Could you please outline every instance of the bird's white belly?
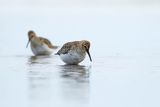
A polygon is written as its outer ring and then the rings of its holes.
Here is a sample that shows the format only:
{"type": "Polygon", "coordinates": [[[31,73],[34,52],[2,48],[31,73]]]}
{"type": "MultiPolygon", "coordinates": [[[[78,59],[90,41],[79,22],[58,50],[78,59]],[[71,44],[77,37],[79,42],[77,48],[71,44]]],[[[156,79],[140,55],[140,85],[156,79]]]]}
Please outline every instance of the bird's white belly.
{"type": "Polygon", "coordinates": [[[71,52],[73,53],[61,54],[60,56],[63,61],[67,64],[77,64],[84,60],[85,56],[85,54],[82,55],[75,52],[71,52]]]}
{"type": "Polygon", "coordinates": [[[49,48],[47,45],[43,44],[44,45],[36,45],[32,46],[31,44],[31,49],[34,54],[37,55],[48,55],[52,54],[53,50],[54,49],[49,48]]]}

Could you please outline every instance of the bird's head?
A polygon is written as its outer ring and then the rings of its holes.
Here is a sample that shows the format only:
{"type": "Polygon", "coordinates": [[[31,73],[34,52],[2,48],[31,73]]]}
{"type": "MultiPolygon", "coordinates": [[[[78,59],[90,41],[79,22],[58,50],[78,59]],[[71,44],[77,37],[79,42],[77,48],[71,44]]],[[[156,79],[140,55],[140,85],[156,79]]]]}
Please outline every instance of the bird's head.
{"type": "Polygon", "coordinates": [[[86,40],[82,40],[82,48],[83,46],[88,55],[90,59],[91,62],[92,60],[89,50],[90,48],[90,42],[86,40]]]}
{"type": "Polygon", "coordinates": [[[26,48],[27,48],[29,44],[33,37],[37,36],[36,35],[34,31],[29,31],[28,34],[28,42],[26,46],[26,48]]]}

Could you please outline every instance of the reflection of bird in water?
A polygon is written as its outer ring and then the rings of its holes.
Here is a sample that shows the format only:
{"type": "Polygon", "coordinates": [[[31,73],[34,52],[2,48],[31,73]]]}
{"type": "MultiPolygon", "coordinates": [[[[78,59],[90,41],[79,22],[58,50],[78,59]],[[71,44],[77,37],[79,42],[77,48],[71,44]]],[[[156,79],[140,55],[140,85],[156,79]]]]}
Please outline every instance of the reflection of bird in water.
{"type": "Polygon", "coordinates": [[[85,80],[85,82],[89,80],[89,76],[90,72],[89,72],[91,67],[89,66],[90,67],[78,65],[62,65],[60,66],[62,73],[61,71],[61,76],[64,78],[68,78],[76,80],[79,82],[84,82],[85,80]]]}
{"type": "Polygon", "coordinates": [[[49,68],[50,70],[49,65],[51,64],[47,64],[51,62],[50,59],[52,58],[45,56],[32,56],[28,58],[28,77],[27,75],[28,81],[28,83],[29,87],[28,85],[29,91],[29,96],[32,102],[33,101],[39,99],[45,99],[49,98],[50,94],[49,96],[51,90],[50,89],[51,85],[50,81],[51,83],[51,74],[52,72],[46,68],[49,68]]]}
{"type": "Polygon", "coordinates": [[[30,56],[28,60],[28,64],[47,64],[51,63],[51,56],[30,56]]]}
{"type": "Polygon", "coordinates": [[[28,57],[27,65],[29,66],[27,66],[28,72],[28,81],[30,93],[30,98],[33,99],[45,99],[49,98],[50,94],[49,96],[51,89],[50,91],[51,83],[51,75],[52,73],[50,69],[52,68],[51,63],[55,60],[54,57],[52,56],[29,56],[31,57],[28,57]],[[54,58],[50,58],[52,57],[53,57],[54,58]]]}
{"type": "Polygon", "coordinates": [[[50,95],[51,89],[50,91],[51,83],[51,77],[50,75],[51,73],[47,71],[48,72],[41,70],[43,71],[39,70],[36,70],[36,68],[32,68],[34,69],[30,69],[32,70],[28,72],[28,84],[29,92],[29,96],[31,100],[31,101],[41,99],[47,99],[51,96],[50,95]]]}
{"type": "Polygon", "coordinates": [[[60,66],[61,74],[61,89],[63,97],[67,102],[81,102],[81,105],[87,107],[88,107],[88,105],[90,94],[90,84],[89,80],[90,70],[91,67],[86,66],[74,65],[62,65],[60,66]]]}

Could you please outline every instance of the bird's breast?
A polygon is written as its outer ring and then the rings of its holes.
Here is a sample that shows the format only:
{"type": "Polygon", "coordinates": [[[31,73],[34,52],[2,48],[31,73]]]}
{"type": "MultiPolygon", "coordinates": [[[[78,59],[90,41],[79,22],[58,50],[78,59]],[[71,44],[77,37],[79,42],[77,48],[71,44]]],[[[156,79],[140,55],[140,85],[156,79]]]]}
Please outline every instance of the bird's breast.
{"type": "Polygon", "coordinates": [[[72,52],[69,52],[65,54],[60,54],[60,56],[63,61],[68,64],[77,64],[84,60],[86,54],[80,54],[76,52],[70,51],[72,52]]]}

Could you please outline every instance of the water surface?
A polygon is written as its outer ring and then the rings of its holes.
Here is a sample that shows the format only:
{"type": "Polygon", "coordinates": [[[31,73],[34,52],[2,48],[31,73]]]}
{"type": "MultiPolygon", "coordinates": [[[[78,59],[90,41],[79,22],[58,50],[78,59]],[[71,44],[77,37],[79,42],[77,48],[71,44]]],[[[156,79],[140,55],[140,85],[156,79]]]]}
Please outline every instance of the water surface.
{"type": "Polygon", "coordinates": [[[3,107],[80,107],[108,107],[159,107],[160,105],[159,98],[160,100],[160,88],[159,84],[160,80],[160,31],[160,8],[150,7],[122,7],[90,8],[29,8],[17,8],[12,9],[10,8],[1,8],[0,13],[1,17],[0,24],[0,35],[1,39],[0,46],[1,51],[0,56],[0,106],[3,107]],[[45,56],[34,56],[29,48],[25,48],[28,39],[27,36],[27,31],[33,29],[38,35],[43,36],[51,40],[56,45],[61,46],[68,41],[86,39],[91,41],[91,55],[94,62],[90,62],[88,56],[86,58],[80,65],[75,65],[69,66],[64,64],[57,55],[45,56]]]}

